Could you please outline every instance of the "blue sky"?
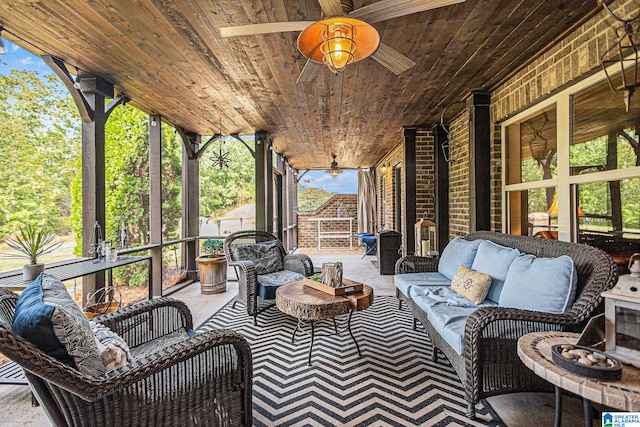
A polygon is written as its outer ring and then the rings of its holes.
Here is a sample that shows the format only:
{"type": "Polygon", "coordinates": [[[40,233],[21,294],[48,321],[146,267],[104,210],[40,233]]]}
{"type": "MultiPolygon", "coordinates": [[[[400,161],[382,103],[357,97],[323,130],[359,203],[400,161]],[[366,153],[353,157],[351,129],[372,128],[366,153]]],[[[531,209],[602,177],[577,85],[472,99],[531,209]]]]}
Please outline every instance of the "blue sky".
{"type": "Polygon", "coordinates": [[[323,170],[312,170],[305,174],[300,183],[306,187],[314,187],[321,188],[328,192],[342,194],[357,194],[358,189],[357,178],[357,170],[345,170],[334,178],[323,170]]]}
{"type": "Polygon", "coordinates": [[[5,54],[0,56],[0,74],[5,75],[9,74],[10,71],[14,69],[20,70],[35,71],[41,74],[53,74],[50,68],[38,57],[15,44],[3,38],[3,41],[5,49],[5,54]]]}

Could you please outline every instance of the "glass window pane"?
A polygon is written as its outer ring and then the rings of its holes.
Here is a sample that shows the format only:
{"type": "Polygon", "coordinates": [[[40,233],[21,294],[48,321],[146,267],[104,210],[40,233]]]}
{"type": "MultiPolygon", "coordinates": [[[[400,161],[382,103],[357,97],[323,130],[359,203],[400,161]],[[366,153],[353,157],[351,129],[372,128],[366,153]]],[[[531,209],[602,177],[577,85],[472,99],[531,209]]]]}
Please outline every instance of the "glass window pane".
{"type": "Polygon", "coordinates": [[[577,186],[578,202],[577,212],[573,215],[578,215],[578,241],[598,247],[609,253],[620,266],[625,268],[631,255],[635,252],[640,252],[640,178],[582,184],[577,186]]]}
{"type": "Polygon", "coordinates": [[[640,102],[636,99],[632,99],[630,111],[626,113],[621,94],[612,93],[608,84],[605,80],[576,94],[573,98],[573,109],[570,157],[571,175],[578,175],[607,170],[625,169],[638,166],[640,119],[640,102]]]}
{"type": "Polygon", "coordinates": [[[519,235],[528,235],[530,236],[543,234],[546,237],[552,237],[557,238],[557,203],[555,187],[548,187],[528,190],[509,192],[509,233],[519,235]]]}
{"type": "Polygon", "coordinates": [[[555,104],[544,111],[537,113],[533,116],[507,127],[507,184],[537,181],[557,177],[557,143],[556,128],[557,118],[555,104]]]}

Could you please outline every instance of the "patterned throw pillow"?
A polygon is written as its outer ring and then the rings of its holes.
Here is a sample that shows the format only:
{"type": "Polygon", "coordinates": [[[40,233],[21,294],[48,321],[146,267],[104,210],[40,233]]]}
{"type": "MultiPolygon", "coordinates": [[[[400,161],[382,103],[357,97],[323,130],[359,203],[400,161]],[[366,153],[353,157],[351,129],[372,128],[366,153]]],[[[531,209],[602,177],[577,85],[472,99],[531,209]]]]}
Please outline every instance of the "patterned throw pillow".
{"type": "Polygon", "coordinates": [[[99,343],[98,347],[101,353],[102,359],[107,372],[108,372],[126,365],[132,360],[130,349],[126,342],[118,335],[110,329],[102,324],[97,322],[90,321],[91,327],[94,334],[99,343]]]}
{"type": "Polygon", "coordinates": [[[253,262],[258,275],[261,275],[283,270],[284,266],[282,256],[279,247],[279,241],[270,241],[253,244],[239,244],[234,247],[235,256],[237,260],[244,260],[253,262]]]}
{"type": "Polygon", "coordinates": [[[473,303],[477,305],[481,304],[485,299],[490,288],[491,284],[491,276],[473,270],[461,264],[451,281],[451,288],[456,292],[473,303]]]}
{"type": "Polygon", "coordinates": [[[43,273],[23,291],[18,300],[14,317],[13,328],[16,333],[29,341],[49,355],[78,370],[82,373],[93,376],[101,376],[106,372],[99,349],[89,321],[80,308],[72,299],[63,283],[53,276],[43,273]]]}

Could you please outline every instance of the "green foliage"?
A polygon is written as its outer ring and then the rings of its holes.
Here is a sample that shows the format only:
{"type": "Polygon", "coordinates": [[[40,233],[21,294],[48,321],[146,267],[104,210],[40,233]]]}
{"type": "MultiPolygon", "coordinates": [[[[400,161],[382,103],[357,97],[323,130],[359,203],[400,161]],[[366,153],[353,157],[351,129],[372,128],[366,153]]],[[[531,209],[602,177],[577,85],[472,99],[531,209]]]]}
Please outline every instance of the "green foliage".
{"type": "Polygon", "coordinates": [[[14,257],[25,257],[30,260],[30,264],[37,264],[38,257],[52,252],[62,245],[62,242],[52,243],[57,236],[52,232],[30,224],[20,228],[17,234],[12,238],[6,238],[6,244],[21,255],[6,254],[2,254],[3,256],[14,257]]]}
{"type": "Polygon", "coordinates": [[[323,189],[314,187],[305,187],[301,185],[299,186],[298,201],[298,211],[314,211],[333,196],[335,193],[328,192],[323,189]]]}
{"type": "MultiPolygon", "coordinates": [[[[104,231],[104,238],[113,242],[120,242],[121,229],[126,228],[127,248],[148,244],[149,222],[149,128],[148,115],[128,105],[115,108],[106,125],[105,157],[106,203],[106,225],[104,231]]],[[[180,215],[181,167],[180,161],[181,143],[169,126],[162,125],[162,181],[163,239],[168,240],[178,237],[177,227],[180,215]]],[[[78,172],[72,188],[73,199],[71,219],[77,240],[76,252],[80,256],[82,237],[82,202],[81,159],[77,159],[78,172]]],[[[132,286],[138,286],[146,283],[147,277],[144,270],[147,266],[134,264],[113,273],[116,281],[132,286]]]]}
{"type": "Polygon", "coordinates": [[[203,243],[202,247],[205,254],[213,256],[220,256],[224,253],[223,250],[223,242],[218,239],[213,239],[209,238],[203,243]]]}
{"type": "Polygon", "coordinates": [[[70,186],[75,173],[75,160],[80,150],[80,120],[75,105],[55,76],[51,74],[43,75],[33,72],[13,70],[10,75],[0,75],[0,183],[0,237],[15,233],[23,223],[36,224],[64,235],[69,229],[68,219],[71,201],[70,186]]]}
{"type": "MultiPolygon", "coordinates": [[[[246,203],[254,199],[255,195],[255,184],[254,177],[255,171],[254,160],[248,149],[240,142],[232,138],[226,137],[212,144],[200,161],[200,215],[208,217],[221,215],[228,208],[246,203]],[[221,168],[210,159],[221,153],[227,153],[229,167],[224,166],[221,168]]],[[[203,137],[201,140],[205,141],[209,138],[203,137]]]]}

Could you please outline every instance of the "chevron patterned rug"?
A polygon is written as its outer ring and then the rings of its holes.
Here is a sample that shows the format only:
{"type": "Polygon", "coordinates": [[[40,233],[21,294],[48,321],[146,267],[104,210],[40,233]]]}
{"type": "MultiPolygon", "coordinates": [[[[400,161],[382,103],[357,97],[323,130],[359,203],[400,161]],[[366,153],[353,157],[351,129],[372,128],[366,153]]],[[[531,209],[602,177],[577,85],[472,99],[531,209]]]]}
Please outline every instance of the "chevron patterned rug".
{"type": "Polygon", "coordinates": [[[317,325],[311,366],[307,365],[310,335],[297,334],[295,344],[291,344],[291,336],[297,320],[282,313],[275,306],[258,316],[259,326],[255,327],[241,304],[232,309],[230,302],[200,326],[199,330],[226,328],[235,330],[247,338],[251,346],[254,359],[253,412],[255,426],[457,426],[462,425],[485,426],[503,426],[498,416],[485,401],[477,405],[478,421],[471,422],[465,416],[466,405],[462,384],[449,363],[434,363],[429,360],[432,345],[424,331],[413,331],[409,309],[398,310],[396,297],[382,296],[375,298],[374,304],[366,310],[354,313],[352,320],[352,329],[362,352],[360,357],[348,333],[319,337],[333,331],[333,325],[329,322],[317,325]]]}

